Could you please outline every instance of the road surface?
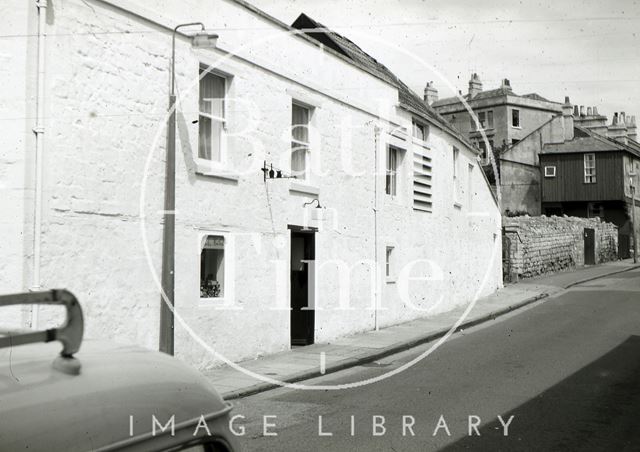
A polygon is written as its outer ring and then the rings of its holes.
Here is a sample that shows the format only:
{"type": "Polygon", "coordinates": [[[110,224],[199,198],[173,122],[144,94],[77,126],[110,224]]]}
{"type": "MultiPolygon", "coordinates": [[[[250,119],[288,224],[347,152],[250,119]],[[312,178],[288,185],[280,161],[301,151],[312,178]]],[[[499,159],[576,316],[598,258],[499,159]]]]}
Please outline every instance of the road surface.
{"type": "MultiPolygon", "coordinates": [[[[234,428],[240,434],[243,446],[250,451],[325,451],[526,450],[547,451],[640,450],[640,269],[583,284],[503,318],[453,336],[430,356],[407,370],[383,381],[353,389],[333,391],[307,391],[278,389],[236,401],[234,428]]],[[[428,348],[427,345],[372,363],[306,382],[310,384],[336,384],[360,381],[397,368],[428,348]]]]}

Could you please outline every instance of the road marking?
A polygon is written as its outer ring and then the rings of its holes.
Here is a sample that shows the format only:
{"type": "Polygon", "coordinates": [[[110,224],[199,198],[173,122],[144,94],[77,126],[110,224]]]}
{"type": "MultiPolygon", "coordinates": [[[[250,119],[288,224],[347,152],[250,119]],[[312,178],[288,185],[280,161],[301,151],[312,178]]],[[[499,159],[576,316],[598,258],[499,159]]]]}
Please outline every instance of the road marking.
{"type": "Polygon", "coordinates": [[[325,374],[326,370],[326,357],[325,352],[321,352],[320,355],[320,372],[321,374],[325,374]]]}

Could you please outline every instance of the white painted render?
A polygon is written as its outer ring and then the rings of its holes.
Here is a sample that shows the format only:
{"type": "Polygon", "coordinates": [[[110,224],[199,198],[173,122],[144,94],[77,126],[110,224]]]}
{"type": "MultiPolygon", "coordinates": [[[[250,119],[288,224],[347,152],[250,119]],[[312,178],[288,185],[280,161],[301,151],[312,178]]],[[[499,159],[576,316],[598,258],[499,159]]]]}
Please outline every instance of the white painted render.
{"type": "MultiPolygon", "coordinates": [[[[160,1],[150,10],[145,1],[52,0],[49,6],[47,61],[46,112],[41,283],[45,288],[66,287],[77,295],[85,309],[87,336],[134,342],[154,350],[158,343],[166,110],[168,103],[171,27],[196,20],[220,30],[217,50],[195,49],[181,36],[176,49],[177,86],[176,231],[175,297],[177,314],[199,338],[229,360],[235,361],[289,349],[289,225],[316,227],[315,342],[327,342],[345,335],[444,312],[494,291],[501,285],[500,213],[474,153],[462,142],[431,124],[428,142],[419,143],[402,133],[390,133],[401,126],[411,131],[411,113],[399,107],[397,89],[300,37],[283,34],[285,28],[233,1],[160,1]],[[198,160],[198,107],[197,84],[199,64],[219,64],[217,70],[228,79],[228,102],[226,162],[223,167],[204,166],[198,160]],[[262,161],[289,169],[291,104],[294,100],[313,107],[312,159],[315,171],[308,184],[292,179],[262,181],[262,161]],[[225,236],[225,300],[199,299],[200,244],[206,233],[225,236]],[[412,157],[414,146],[425,146],[433,164],[433,212],[413,210],[412,157]],[[384,191],[387,141],[405,148],[397,196],[391,199],[384,191]],[[372,265],[377,253],[379,269],[383,273],[386,246],[394,246],[393,275],[375,277],[372,265]],[[324,208],[324,221],[312,220],[313,206],[304,208],[302,204],[317,197],[324,208]],[[459,148],[457,204],[454,195],[452,146],[459,148]],[[406,282],[401,269],[414,260],[418,262],[404,276],[431,278],[406,282]]],[[[13,76],[2,72],[2,126],[0,160],[1,207],[8,215],[0,223],[2,261],[0,292],[10,292],[29,288],[31,243],[33,168],[33,108],[35,39],[12,39],[6,53],[13,64],[13,76]]],[[[221,358],[208,354],[178,320],[176,324],[176,355],[202,369],[221,363],[221,358]]],[[[13,33],[35,34],[36,2],[12,2],[14,7],[1,7],[13,33]]],[[[42,324],[54,322],[48,310],[41,313],[42,324]]]]}

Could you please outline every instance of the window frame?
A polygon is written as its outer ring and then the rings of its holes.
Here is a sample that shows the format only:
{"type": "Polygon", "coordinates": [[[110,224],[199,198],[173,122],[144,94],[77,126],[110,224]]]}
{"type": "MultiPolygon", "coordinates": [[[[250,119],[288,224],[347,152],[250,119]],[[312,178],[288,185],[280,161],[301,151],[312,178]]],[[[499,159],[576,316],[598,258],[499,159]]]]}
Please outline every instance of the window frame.
{"type": "Polygon", "coordinates": [[[453,145],[452,162],[452,173],[453,195],[453,201],[455,206],[461,206],[460,193],[460,179],[459,175],[460,169],[459,170],[460,162],[460,149],[453,145]]]}
{"type": "Polygon", "coordinates": [[[597,183],[596,170],[596,158],[595,153],[585,153],[583,157],[584,182],[586,184],[593,184],[597,183]],[[588,163],[592,163],[593,164],[588,166],[588,163]]]}
{"type": "Polygon", "coordinates": [[[470,116],[470,120],[471,126],[472,131],[481,131],[490,130],[494,129],[494,112],[491,108],[491,110],[485,110],[475,113],[478,121],[477,125],[473,116],[470,116]],[[478,129],[478,125],[480,126],[478,129]]]}
{"type": "Polygon", "coordinates": [[[224,261],[223,289],[223,293],[221,297],[203,297],[200,295],[201,277],[201,270],[198,271],[198,300],[201,306],[206,307],[210,306],[213,302],[216,307],[221,304],[232,305],[235,294],[235,269],[234,265],[235,259],[235,243],[234,236],[227,231],[201,229],[197,235],[197,240],[196,245],[198,268],[201,266],[202,253],[204,250],[204,244],[208,236],[218,236],[224,238],[224,253],[223,257],[224,261]]]}
{"type": "Polygon", "coordinates": [[[391,145],[387,145],[386,155],[385,178],[385,194],[393,198],[398,198],[398,178],[399,168],[401,164],[401,158],[400,149],[391,145]],[[393,160],[395,166],[391,169],[392,156],[396,156],[393,160]]]}
{"type": "Polygon", "coordinates": [[[385,245],[385,278],[387,283],[395,282],[395,276],[394,272],[395,268],[394,261],[395,250],[395,246],[391,244],[385,245]]]}
{"type": "Polygon", "coordinates": [[[521,123],[521,119],[520,109],[515,108],[511,108],[511,127],[520,129],[522,128],[521,123]],[[517,117],[517,124],[515,124],[514,117],[515,114],[517,117]]]}
{"type": "MultiPolygon", "coordinates": [[[[222,100],[222,116],[220,117],[211,113],[203,112],[200,108],[200,104],[201,96],[200,89],[198,89],[198,145],[196,151],[197,162],[202,165],[208,165],[212,167],[223,167],[227,165],[227,136],[228,124],[227,103],[230,81],[230,76],[221,72],[209,69],[208,65],[201,63],[199,65],[199,75],[200,79],[209,75],[222,79],[224,85],[223,89],[224,97],[222,100]],[[214,121],[221,124],[219,142],[220,140],[219,160],[209,159],[200,156],[200,147],[201,143],[203,122],[200,117],[204,117],[210,120],[213,125],[214,121]],[[205,75],[201,74],[205,71],[205,75]]],[[[209,147],[213,152],[213,133],[211,133],[209,147]]]]}
{"type": "Polygon", "coordinates": [[[419,121],[412,117],[412,138],[417,141],[421,143],[426,143],[429,137],[430,131],[429,125],[423,122],[419,121]],[[422,138],[417,136],[416,135],[416,129],[420,130],[421,127],[422,131],[422,138]]]}
{"type": "Polygon", "coordinates": [[[475,165],[471,163],[468,163],[467,170],[467,204],[468,202],[467,209],[472,210],[473,203],[473,199],[474,191],[473,193],[474,178],[475,170],[474,172],[475,165]]]}
{"type": "Polygon", "coordinates": [[[544,177],[547,178],[555,178],[557,173],[557,170],[556,165],[545,165],[544,168],[544,177]],[[553,170],[551,175],[551,173],[547,170],[553,170]]]}
{"type": "MultiPolygon", "coordinates": [[[[296,180],[308,184],[310,183],[310,173],[312,145],[312,137],[311,124],[315,109],[314,107],[305,103],[292,98],[291,103],[291,120],[290,124],[291,132],[290,141],[291,145],[290,162],[291,175],[296,175],[296,180]],[[293,133],[294,127],[300,127],[304,125],[300,124],[293,124],[293,112],[294,106],[303,109],[307,111],[307,122],[306,126],[307,130],[307,142],[302,141],[294,138],[293,133]],[[298,175],[298,171],[293,169],[293,162],[294,148],[298,146],[303,147],[304,149],[304,167],[303,178],[298,175]]],[[[294,149],[299,153],[302,149],[294,149]]]]}

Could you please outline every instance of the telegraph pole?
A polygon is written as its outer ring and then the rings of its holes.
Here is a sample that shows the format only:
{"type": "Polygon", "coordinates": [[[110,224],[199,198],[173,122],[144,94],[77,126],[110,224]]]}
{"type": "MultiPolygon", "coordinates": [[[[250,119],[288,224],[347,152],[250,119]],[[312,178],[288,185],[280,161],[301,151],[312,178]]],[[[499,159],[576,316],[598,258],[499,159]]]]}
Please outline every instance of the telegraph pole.
{"type": "Polygon", "coordinates": [[[181,27],[199,26],[201,31],[193,37],[192,45],[199,47],[215,47],[218,36],[214,33],[207,33],[203,24],[199,22],[180,24],[174,28],[172,36],[171,70],[170,77],[169,112],[167,127],[167,139],[165,177],[164,218],[163,229],[162,268],[162,288],[160,317],[159,350],[170,355],[174,355],[174,319],[173,310],[174,304],[175,230],[175,165],[176,123],[175,66],[176,35],[181,27]]]}

